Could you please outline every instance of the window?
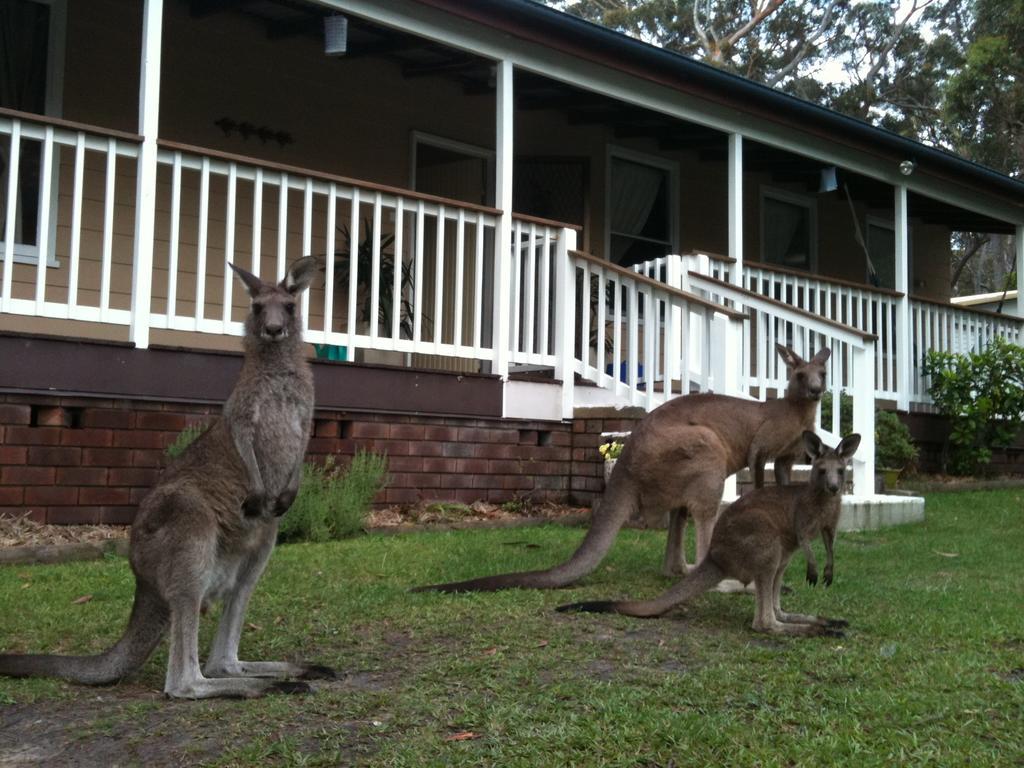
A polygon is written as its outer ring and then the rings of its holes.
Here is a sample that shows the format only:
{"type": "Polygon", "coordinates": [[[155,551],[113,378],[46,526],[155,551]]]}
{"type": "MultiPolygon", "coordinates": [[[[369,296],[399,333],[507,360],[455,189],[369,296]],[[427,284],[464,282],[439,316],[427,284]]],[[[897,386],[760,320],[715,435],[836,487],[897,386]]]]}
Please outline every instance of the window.
{"type": "Polygon", "coordinates": [[[791,268],[811,271],[816,263],[816,217],[813,199],[779,190],[763,189],[761,202],[762,222],[762,262],[791,268]]]}
{"type": "MultiPolygon", "coordinates": [[[[867,234],[867,248],[870,259],[875,272],[875,279],[872,281],[871,268],[867,269],[867,281],[880,287],[892,289],[896,289],[896,265],[895,252],[896,244],[894,223],[890,220],[868,216],[866,224],[867,234]]],[[[912,254],[912,231],[908,231],[908,254],[912,254]]],[[[911,257],[909,266],[912,271],[913,261],[911,257]]]]}
{"type": "Polygon", "coordinates": [[[674,164],[614,149],[610,155],[607,203],[608,237],[607,253],[611,261],[619,265],[628,266],[663,256],[675,250],[676,234],[676,168],[674,164]]]}
{"type": "MultiPolygon", "coordinates": [[[[0,107],[43,115],[60,116],[66,0],[4,0],[0,5],[0,107]]],[[[42,141],[23,136],[18,159],[19,171],[15,189],[15,200],[7,201],[10,144],[8,140],[0,141],[0,239],[5,235],[8,215],[14,215],[15,242],[14,251],[16,261],[35,263],[38,257],[39,227],[39,204],[56,205],[57,184],[51,184],[52,200],[40,201],[40,175],[42,164],[42,141]]],[[[55,241],[56,217],[50,217],[50,247],[55,241]]],[[[48,256],[48,263],[56,264],[52,249],[48,256]]],[[[58,163],[55,155],[53,169],[55,180],[58,163]]]]}

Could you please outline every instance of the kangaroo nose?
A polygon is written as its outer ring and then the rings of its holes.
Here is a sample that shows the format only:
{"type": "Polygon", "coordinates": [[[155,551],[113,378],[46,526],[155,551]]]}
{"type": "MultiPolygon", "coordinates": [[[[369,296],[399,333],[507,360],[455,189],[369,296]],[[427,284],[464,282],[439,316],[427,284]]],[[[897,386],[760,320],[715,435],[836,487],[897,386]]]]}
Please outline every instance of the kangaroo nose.
{"type": "Polygon", "coordinates": [[[268,325],[263,329],[267,335],[272,338],[276,338],[282,334],[284,329],[282,325],[268,325]]]}
{"type": "Polygon", "coordinates": [[[835,484],[831,483],[829,484],[828,485],[828,489],[830,493],[834,494],[838,492],[839,488],[838,484],[835,484]]]}

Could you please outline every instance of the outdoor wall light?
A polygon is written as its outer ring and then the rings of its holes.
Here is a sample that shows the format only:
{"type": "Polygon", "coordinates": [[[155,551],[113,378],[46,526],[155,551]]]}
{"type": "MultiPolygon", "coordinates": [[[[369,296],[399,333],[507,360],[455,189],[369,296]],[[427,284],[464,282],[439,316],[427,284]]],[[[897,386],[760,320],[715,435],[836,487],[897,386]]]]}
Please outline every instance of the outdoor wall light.
{"type": "Polygon", "coordinates": [[[901,174],[905,176],[910,176],[916,170],[916,161],[909,159],[901,162],[898,167],[901,174]]]}
{"type": "Polygon", "coordinates": [[[819,193],[825,193],[834,191],[838,189],[837,169],[834,165],[829,167],[822,168],[820,172],[820,180],[819,193]]]}
{"type": "Polygon", "coordinates": [[[324,17],[324,53],[329,56],[341,56],[347,53],[347,40],[348,20],[346,16],[338,14],[334,14],[324,17]]]}

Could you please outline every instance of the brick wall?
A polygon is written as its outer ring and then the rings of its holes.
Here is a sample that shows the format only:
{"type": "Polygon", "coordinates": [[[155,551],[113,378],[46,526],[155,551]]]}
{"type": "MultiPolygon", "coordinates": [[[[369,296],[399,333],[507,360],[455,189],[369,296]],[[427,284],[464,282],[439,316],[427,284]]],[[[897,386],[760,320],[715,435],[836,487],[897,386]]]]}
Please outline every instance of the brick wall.
{"type": "MultiPolygon", "coordinates": [[[[459,418],[317,410],[309,450],[310,457],[340,456],[342,462],[360,448],[388,453],[391,481],[377,503],[410,503],[425,500],[501,502],[516,499],[565,502],[587,505],[603,490],[602,462],[597,451],[602,431],[630,430],[636,419],[589,415],[570,424],[484,418],[459,418]]],[[[205,423],[220,412],[220,405],[201,405],[131,400],[8,394],[0,396],[0,515],[30,514],[37,521],[62,524],[89,523],[127,524],[133,519],[136,505],[156,481],[165,462],[164,450],[187,425],[205,423]]]]}

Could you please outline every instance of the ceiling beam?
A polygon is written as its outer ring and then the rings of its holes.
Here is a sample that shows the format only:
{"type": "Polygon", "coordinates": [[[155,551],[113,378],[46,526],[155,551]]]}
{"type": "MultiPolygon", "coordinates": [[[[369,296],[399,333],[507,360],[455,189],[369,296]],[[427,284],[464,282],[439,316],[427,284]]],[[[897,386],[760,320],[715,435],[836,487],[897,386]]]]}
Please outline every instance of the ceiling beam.
{"type": "Polygon", "coordinates": [[[189,12],[191,17],[196,18],[202,18],[228,11],[234,10],[245,5],[251,4],[254,0],[190,0],[189,5],[189,12]]]}
{"type": "Polygon", "coordinates": [[[411,78],[464,72],[469,70],[486,68],[489,64],[481,59],[460,57],[460,58],[428,64],[403,64],[402,73],[404,77],[411,78]]]}

